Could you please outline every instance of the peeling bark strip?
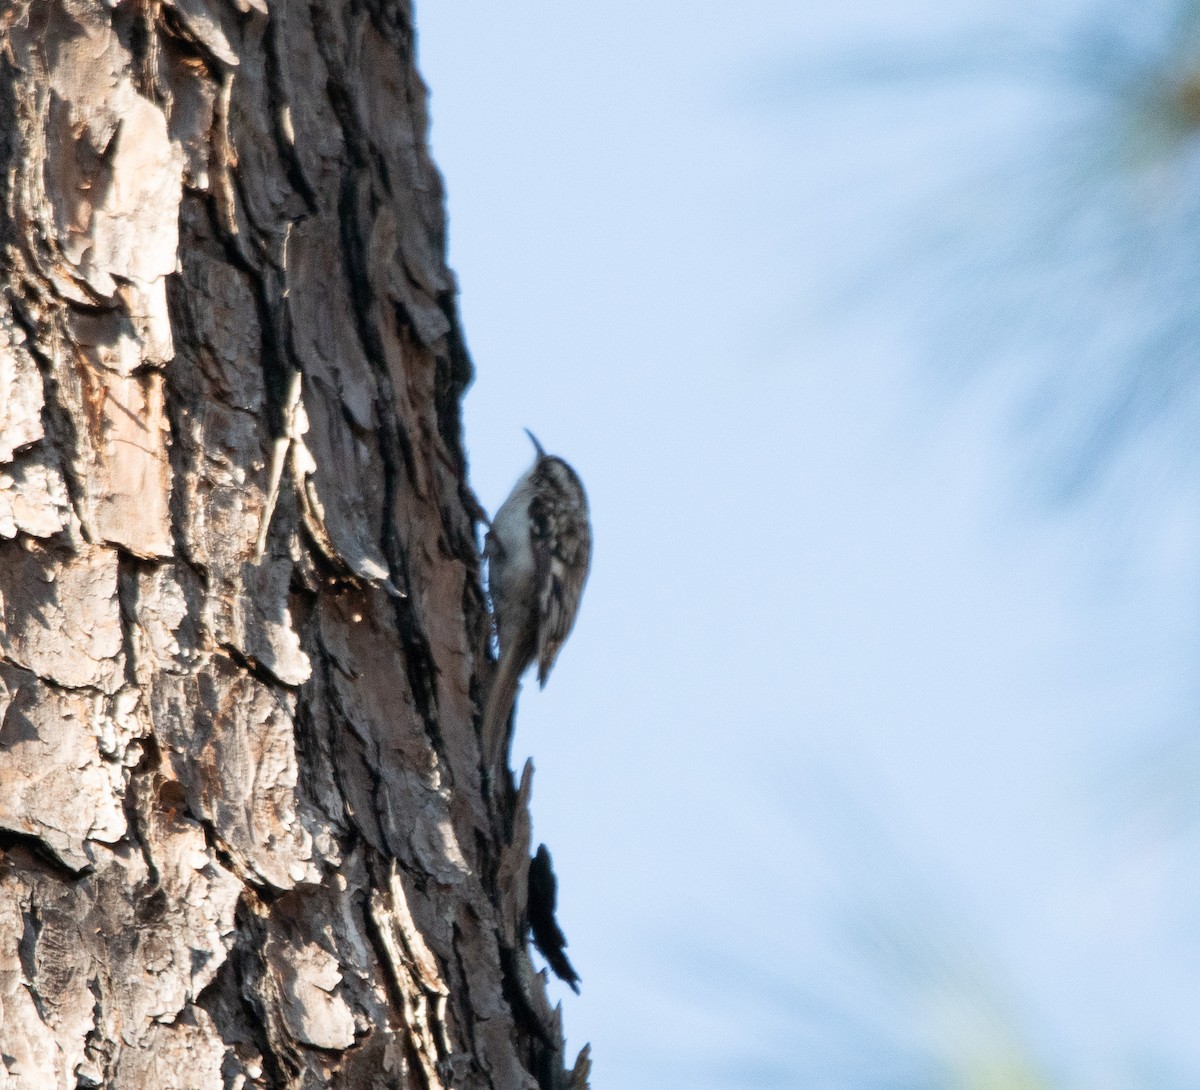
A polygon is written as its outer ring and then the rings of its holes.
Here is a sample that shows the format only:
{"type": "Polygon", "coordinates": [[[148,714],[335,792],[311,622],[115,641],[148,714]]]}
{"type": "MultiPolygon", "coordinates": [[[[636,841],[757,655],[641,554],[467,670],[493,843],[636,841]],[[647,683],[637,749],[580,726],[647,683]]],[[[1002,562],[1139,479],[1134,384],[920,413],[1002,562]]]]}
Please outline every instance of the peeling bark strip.
{"type": "Polygon", "coordinates": [[[442,186],[426,150],[425,90],[414,67],[411,10],[389,0],[12,0],[0,7],[0,909],[0,1044],[5,1090],[99,1086],[152,1090],[264,1087],[585,1088],[588,1055],[564,1069],[562,1026],[526,950],[530,769],[492,805],[482,793],[476,698],[491,668],[460,422],[460,400],[470,377],[445,250],[442,186]]]}

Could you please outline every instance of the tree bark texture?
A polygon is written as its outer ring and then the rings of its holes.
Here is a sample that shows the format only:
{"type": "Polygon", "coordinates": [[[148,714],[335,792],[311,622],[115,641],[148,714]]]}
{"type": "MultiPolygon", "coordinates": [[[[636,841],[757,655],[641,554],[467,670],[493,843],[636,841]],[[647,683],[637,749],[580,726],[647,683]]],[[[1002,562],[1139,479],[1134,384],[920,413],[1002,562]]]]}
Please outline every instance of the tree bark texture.
{"type": "Polygon", "coordinates": [[[383,0],[8,0],[0,4],[0,941],[0,1052],[5,1090],[99,1086],[151,1090],[269,1087],[584,1087],[587,1055],[564,1070],[561,1022],[525,949],[530,770],[493,788],[481,765],[476,719],[492,665],[459,415],[470,372],[446,265],[442,185],[426,149],[425,89],[416,71],[410,6],[383,0]]]}

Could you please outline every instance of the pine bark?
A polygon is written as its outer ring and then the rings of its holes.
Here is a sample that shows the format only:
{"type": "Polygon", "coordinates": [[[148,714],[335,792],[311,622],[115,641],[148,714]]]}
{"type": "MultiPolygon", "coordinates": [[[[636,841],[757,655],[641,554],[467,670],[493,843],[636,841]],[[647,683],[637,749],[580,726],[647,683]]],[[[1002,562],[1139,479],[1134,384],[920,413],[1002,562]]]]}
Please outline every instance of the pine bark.
{"type": "Polygon", "coordinates": [[[467,484],[459,409],[471,374],[446,263],[442,185],[426,148],[426,92],[415,67],[411,8],[386,0],[10,0],[0,5],[0,931],[0,1053],[4,1090],[100,1086],[146,1090],[238,1090],[250,1087],[585,1087],[587,1053],[565,1071],[561,1024],[525,949],[530,772],[492,788],[481,766],[477,713],[492,670],[477,547],[477,507],[467,484]]]}

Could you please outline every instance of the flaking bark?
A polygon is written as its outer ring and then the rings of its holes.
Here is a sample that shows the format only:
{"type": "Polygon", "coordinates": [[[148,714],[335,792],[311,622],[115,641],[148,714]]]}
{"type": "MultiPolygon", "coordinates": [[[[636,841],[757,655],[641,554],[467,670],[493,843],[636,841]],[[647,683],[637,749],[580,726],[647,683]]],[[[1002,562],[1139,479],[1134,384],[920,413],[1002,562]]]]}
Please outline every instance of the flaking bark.
{"type": "Polygon", "coordinates": [[[426,149],[425,89],[415,69],[411,9],[385,0],[123,0],[19,0],[0,6],[0,899],[0,1046],[6,1090],[99,1086],[149,1090],[273,1087],[586,1087],[588,1055],[564,1070],[562,1026],[525,947],[530,775],[484,794],[477,727],[479,700],[493,668],[461,432],[461,398],[471,376],[445,253],[442,185],[426,149]]]}

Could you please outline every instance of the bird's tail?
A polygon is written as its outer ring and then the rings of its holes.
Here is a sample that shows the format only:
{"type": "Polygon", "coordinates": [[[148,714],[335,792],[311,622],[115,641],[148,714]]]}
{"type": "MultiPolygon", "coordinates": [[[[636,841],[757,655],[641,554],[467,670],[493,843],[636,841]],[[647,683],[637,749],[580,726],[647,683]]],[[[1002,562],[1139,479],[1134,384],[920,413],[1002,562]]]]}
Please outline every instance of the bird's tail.
{"type": "Polygon", "coordinates": [[[485,702],[482,724],[482,739],[485,767],[495,777],[504,761],[509,721],[518,691],[520,676],[529,662],[532,652],[526,641],[515,641],[502,652],[485,702]]]}

